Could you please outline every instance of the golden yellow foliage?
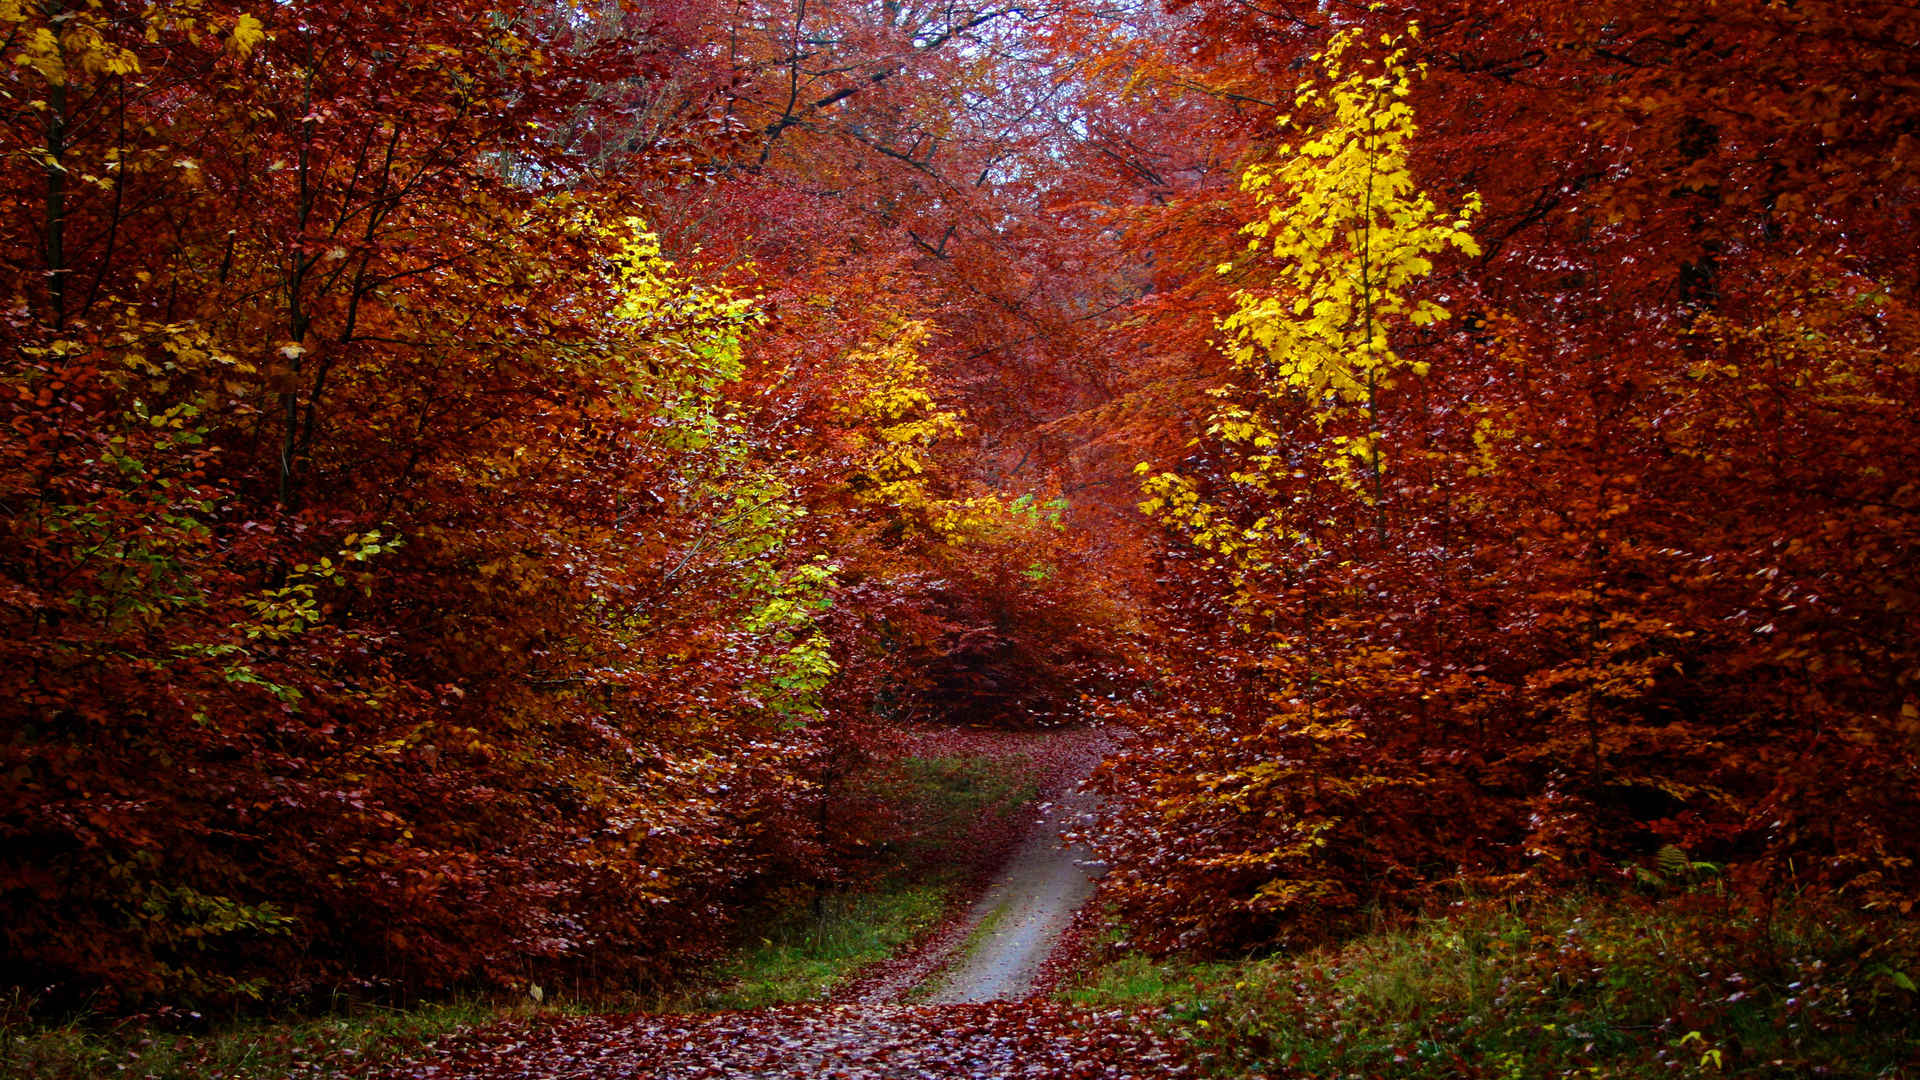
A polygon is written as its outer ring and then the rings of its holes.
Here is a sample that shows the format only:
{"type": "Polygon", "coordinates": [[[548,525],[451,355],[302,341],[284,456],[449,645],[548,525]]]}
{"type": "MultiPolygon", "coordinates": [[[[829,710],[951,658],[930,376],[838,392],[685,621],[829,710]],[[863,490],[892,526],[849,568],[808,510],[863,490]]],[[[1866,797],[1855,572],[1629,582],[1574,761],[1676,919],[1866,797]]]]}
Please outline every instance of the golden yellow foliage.
{"type": "Polygon", "coordinates": [[[1236,294],[1236,310],[1222,321],[1228,355],[1258,393],[1302,392],[1332,403],[1366,402],[1394,371],[1424,367],[1401,360],[1389,341],[1388,328],[1397,320],[1420,326],[1449,317],[1443,306],[1407,295],[1410,284],[1433,271],[1433,256],[1450,249],[1473,255],[1481,251],[1467,229],[1481,203],[1471,194],[1455,212],[1444,212],[1412,176],[1409,154],[1417,129],[1408,95],[1419,70],[1408,65],[1404,46],[1347,72],[1347,56],[1359,39],[1358,30],[1337,34],[1322,59],[1329,85],[1302,84],[1295,106],[1331,114],[1322,128],[1308,127],[1279,162],[1251,165],[1242,176],[1242,189],[1254,194],[1265,215],[1245,226],[1250,251],[1276,262],[1269,285],[1236,294]]]}
{"type": "MultiPolygon", "coordinates": [[[[1271,418],[1295,414],[1303,401],[1322,428],[1349,409],[1365,410],[1366,433],[1334,436],[1317,464],[1325,475],[1364,496],[1363,470],[1377,490],[1386,458],[1377,421],[1378,395],[1397,376],[1426,377],[1427,363],[1401,358],[1389,332],[1395,324],[1424,325],[1449,317],[1444,306],[1409,295],[1412,284],[1434,270],[1434,258],[1448,250],[1474,255],[1481,250],[1468,231],[1480,199],[1469,194],[1456,211],[1445,211],[1415,182],[1409,156],[1417,128],[1408,95],[1421,71],[1408,63],[1406,48],[1389,35],[1384,57],[1356,60],[1359,30],[1337,34],[1321,58],[1323,76],[1300,86],[1295,107],[1325,117],[1317,126],[1282,118],[1282,126],[1298,126],[1298,137],[1271,162],[1252,164],[1242,175],[1242,189],[1253,194],[1263,214],[1242,228],[1265,282],[1235,293],[1235,310],[1220,320],[1224,349],[1239,379],[1222,390],[1205,432],[1244,455],[1226,480],[1256,500],[1271,497],[1299,472],[1271,418]]],[[[1142,465],[1144,512],[1181,532],[1235,575],[1272,568],[1281,558],[1279,548],[1300,539],[1283,521],[1279,508],[1242,526],[1202,496],[1191,479],[1142,465]]]]}

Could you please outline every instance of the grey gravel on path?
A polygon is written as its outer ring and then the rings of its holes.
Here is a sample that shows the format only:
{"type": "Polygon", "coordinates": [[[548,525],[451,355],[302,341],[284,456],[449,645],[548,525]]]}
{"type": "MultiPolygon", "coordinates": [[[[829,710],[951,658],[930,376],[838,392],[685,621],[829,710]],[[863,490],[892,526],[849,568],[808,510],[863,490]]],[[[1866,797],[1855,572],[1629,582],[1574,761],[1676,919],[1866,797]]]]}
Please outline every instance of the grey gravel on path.
{"type": "Polygon", "coordinates": [[[975,929],[963,951],[923,1000],[934,1004],[1019,1000],[1030,994],[1043,964],[1093,890],[1100,866],[1083,845],[1066,846],[1062,834],[1081,828],[1098,807],[1098,795],[1072,789],[1051,803],[1009,860],[998,881],[976,903],[967,921],[975,929]]]}

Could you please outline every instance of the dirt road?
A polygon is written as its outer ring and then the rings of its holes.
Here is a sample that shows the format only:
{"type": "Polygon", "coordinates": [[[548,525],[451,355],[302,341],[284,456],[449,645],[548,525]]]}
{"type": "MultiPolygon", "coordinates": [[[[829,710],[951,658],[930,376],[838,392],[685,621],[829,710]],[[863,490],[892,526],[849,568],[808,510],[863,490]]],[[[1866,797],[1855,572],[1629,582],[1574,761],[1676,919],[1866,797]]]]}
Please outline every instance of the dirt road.
{"type": "Polygon", "coordinates": [[[856,1080],[1154,1080],[1192,1075],[1189,1049],[1157,1032],[1150,1019],[1118,1011],[1096,1012],[1062,1005],[1034,993],[1050,955],[1090,894],[1097,871],[1084,849],[1065,847],[1061,836],[1095,810],[1098,800],[1074,787],[1097,763],[1107,744],[1099,733],[1081,730],[1050,733],[1039,739],[1060,763],[1033,826],[964,921],[831,1003],[711,1014],[600,1016],[531,1020],[493,1026],[442,1042],[431,1056],[377,1075],[394,1080],[702,1080],[709,1078],[774,1078],[856,1080]]]}
{"type": "Polygon", "coordinates": [[[1015,852],[993,887],[977,902],[969,920],[970,934],[945,974],[937,978],[925,1001],[951,1003],[1017,1000],[1028,995],[1047,958],[1093,891],[1097,868],[1085,847],[1064,845],[1063,834],[1080,826],[1097,808],[1097,799],[1089,793],[1069,790],[1051,803],[1015,852]]]}

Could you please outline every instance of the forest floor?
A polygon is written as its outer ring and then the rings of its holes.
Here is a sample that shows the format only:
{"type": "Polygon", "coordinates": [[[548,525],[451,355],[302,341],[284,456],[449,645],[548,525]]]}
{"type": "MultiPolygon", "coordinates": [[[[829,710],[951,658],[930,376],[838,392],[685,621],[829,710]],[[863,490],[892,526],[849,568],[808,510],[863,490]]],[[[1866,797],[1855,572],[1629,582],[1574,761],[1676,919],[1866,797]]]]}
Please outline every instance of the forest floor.
{"type": "Polygon", "coordinates": [[[1568,1075],[1647,1080],[1684,1076],[1920,1080],[1920,1009],[1914,1008],[1920,933],[1911,919],[1851,912],[1818,897],[1788,898],[1762,910],[1741,903],[1713,876],[1606,892],[1461,904],[1299,952],[1208,961],[1097,948],[1097,940],[1125,936],[1086,903],[1096,866],[1060,839],[1095,806],[1077,787],[1107,748],[1102,732],[922,729],[899,740],[895,767],[874,782],[902,815],[884,846],[904,869],[896,878],[835,897],[822,909],[768,917],[708,982],[676,997],[619,1003],[550,995],[546,1003],[469,1001],[303,1019],[256,1019],[198,1035],[151,1030],[17,1029],[0,1022],[0,1076],[68,1080],[114,1075],[151,1080],[603,1080],[987,1078],[1073,1080],[1199,1076],[1453,1080],[1568,1075]]]}
{"type": "MultiPolygon", "coordinates": [[[[1158,1010],[1094,1009],[1061,1004],[1046,997],[1074,946],[1076,917],[1092,893],[1096,868],[1085,849],[1067,840],[1097,806],[1096,797],[1077,788],[1107,747],[1098,731],[1068,730],[1042,733],[936,733],[931,737],[951,749],[957,739],[970,754],[1038,759],[1041,783],[1027,825],[986,888],[931,934],[838,988],[827,1002],[705,1012],[524,1018],[467,1032],[434,1044],[430,1052],[375,1072],[383,1080],[613,1080],[623,1078],[793,1077],[868,1080],[916,1077],[1020,1078],[1035,1080],[1185,1076],[1193,1067],[1182,1043],[1156,1032],[1150,1018],[1158,1010]]],[[[980,852],[955,852],[963,862],[980,852]]]]}

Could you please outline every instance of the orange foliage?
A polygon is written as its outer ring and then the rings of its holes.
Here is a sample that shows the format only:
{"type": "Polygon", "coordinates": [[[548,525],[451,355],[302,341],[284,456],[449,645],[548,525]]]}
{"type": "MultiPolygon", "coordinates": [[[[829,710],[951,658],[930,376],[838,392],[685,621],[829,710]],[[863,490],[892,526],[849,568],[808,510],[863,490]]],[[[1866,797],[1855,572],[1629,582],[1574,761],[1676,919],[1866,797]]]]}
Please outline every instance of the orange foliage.
{"type": "MultiPolygon", "coordinates": [[[[1276,448],[1263,452],[1220,424],[1178,468],[1221,532],[1194,545],[1171,536],[1160,563],[1169,615],[1158,705],[1126,711],[1143,736],[1108,776],[1122,800],[1109,841],[1118,900],[1166,943],[1249,942],[1322,931],[1367,906],[1453,891],[1608,878],[1667,844],[1721,863],[1754,888],[1820,883],[1870,905],[1910,909],[1920,885],[1912,839],[1919,670],[1909,601],[1920,515],[1915,493],[1916,318],[1907,227],[1920,193],[1910,159],[1913,63],[1913,16],[1890,5],[1533,5],[1437,3],[1344,14],[1377,38],[1418,22],[1415,168],[1444,203],[1480,192],[1479,258],[1452,258],[1416,292],[1454,312],[1452,322],[1388,327],[1407,373],[1383,387],[1369,418],[1237,373],[1230,401],[1260,396],[1276,448]],[[1377,438],[1380,485],[1348,483],[1335,467],[1377,438]],[[1217,536],[1265,535],[1258,564],[1223,556],[1217,536]]],[[[1192,4],[1168,52],[1184,58],[1189,42],[1240,41],[1263,58],[1232,72],[1280,70],[1325,14],[1304,4],[1272,11],[1192,4]]],[[[1292,73],[1259,95],[1292,102],[1292,73]]]]}

